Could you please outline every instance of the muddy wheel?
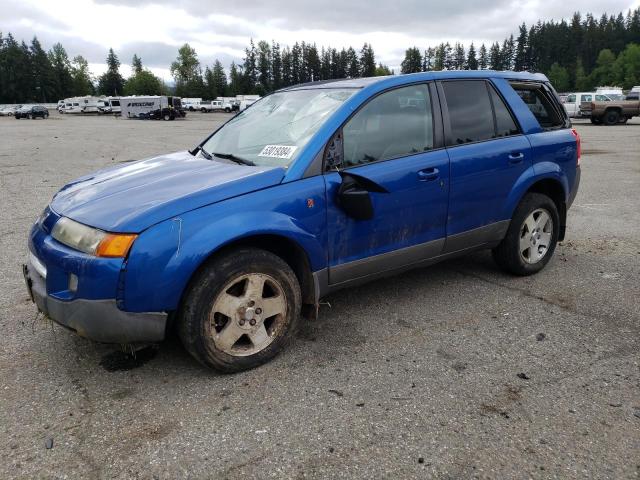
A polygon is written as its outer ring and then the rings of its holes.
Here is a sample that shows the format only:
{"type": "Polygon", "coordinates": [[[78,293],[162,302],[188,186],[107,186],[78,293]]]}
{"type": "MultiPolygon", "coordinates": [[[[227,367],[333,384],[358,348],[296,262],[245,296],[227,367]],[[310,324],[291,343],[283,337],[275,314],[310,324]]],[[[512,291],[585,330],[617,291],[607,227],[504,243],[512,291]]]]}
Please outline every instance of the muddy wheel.
{"type": "Polygon", "coordinates": [[[301,303],[300,289],[296,276],[287,263],[272,253],[257,249],[241,248],[210,260],[193,279],[179,314],[178,323],[179,335],[185,347],[194,358],[204,365],[225,373],[232,373],[256,367],[270,360],[282,350],[293,338],[299,322],[301,303]]]}
{"type": "Polygon", "coordinates": [[[516,275],[530,275],[543,269],[553,255],[557,242],[559,230],[559,217],[556,205],[551,199],[545,195],[536,193],[528,193],[522,200],[515,212],[506,235],[502,241],[493,251],[493,257],[497,264],[505,270],[516,275]]]}
{"type": "Polygon", "coordinates": [[[619,112],[616,110],[608,110],[605,114],[603,119],[603,123],[608,126],[616,125],[618,123],[620,116],[619,112]]]}

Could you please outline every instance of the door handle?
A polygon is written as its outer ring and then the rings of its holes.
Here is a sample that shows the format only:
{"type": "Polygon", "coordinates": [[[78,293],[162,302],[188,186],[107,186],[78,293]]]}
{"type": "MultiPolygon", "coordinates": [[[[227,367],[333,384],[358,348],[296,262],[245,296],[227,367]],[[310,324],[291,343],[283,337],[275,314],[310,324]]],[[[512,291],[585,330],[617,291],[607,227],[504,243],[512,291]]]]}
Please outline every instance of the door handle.
{"type": "Polygon", "coordinates": [[[521,152],[513,152],[509,154],[509,163],[512,164],[516,164],[521,163],[524,159],[524,154],[521,152]]]}
{"type": "Polygon", "coordinates": [[[439,169],[437,168],[427,168],[418,172],[418,176],[420,181],[431,181],[436,180],[439,176],[439,169]]]}

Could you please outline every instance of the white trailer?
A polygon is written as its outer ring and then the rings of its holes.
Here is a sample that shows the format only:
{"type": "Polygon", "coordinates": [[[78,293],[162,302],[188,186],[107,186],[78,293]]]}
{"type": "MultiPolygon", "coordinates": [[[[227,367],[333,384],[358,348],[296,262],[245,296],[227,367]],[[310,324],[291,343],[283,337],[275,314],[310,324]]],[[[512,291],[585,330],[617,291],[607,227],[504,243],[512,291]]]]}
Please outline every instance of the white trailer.
{"type": "Polygon", "coordinates": [[[196,98],[186,97],[181,99],[182,107],[186,110],[193,111],[200,110],[200,106],[202,102],[203,98],[196,98]]]}
{"type": "Polygon", "coordinates": [[[166,96],[130,96],[128,97],[120,97],[119,100],[122,117],[128,118],[173,120],[177,118],[185,117],[181,106],[181,102],[178,97],[166,96]]]}

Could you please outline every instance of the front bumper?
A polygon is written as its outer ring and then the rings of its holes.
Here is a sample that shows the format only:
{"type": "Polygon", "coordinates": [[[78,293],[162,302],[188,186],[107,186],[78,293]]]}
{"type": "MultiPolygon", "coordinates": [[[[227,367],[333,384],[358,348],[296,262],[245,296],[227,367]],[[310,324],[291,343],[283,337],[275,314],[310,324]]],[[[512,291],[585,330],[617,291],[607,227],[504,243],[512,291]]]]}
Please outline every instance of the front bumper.
{"type": "Polygon", "coordinates": [[[30,296],[39,309],[46,317],[86,338],[105,343],[143,343],[160,341],[164,339],[167,320],[167,313],[135,313],[122,311],[117,306],[115,299],[108,299],[92,300],[79,298],[67,301],[58,299],[47,294],[46,279],[42,275],[42,268],[36,268],[31,261],[23,266],[23,273],[30,296]]]}

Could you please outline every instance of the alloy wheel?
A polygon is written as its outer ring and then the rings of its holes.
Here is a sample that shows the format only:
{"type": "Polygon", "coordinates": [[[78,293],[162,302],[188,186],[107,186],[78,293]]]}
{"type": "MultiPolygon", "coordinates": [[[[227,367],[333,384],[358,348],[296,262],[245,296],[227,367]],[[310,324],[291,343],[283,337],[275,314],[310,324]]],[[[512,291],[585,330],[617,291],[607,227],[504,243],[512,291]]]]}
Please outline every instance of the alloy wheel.
{"type": "Polygon", "coordinates": [[[544,258],[548,251],[553,235],[553,221],[551,216],[547,210],[540,208],[535,210],[526,218],[521,227],[520,234],[519,248],[521,257],[526,263],[533,264],[537,263],[544,258]]]}
{"type": "Polygon", "coordinates": [[[238,276],[227,283],[215,300],[209,316],[210,330],[215,346],[226,354],[234,356],[249,356],[265,349],[274,339],[279,329],[284,325],[287,312],[287,303],[283,288],[274,278],[268,275],[259,273],[252,273],[238,276]]]}

